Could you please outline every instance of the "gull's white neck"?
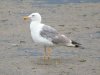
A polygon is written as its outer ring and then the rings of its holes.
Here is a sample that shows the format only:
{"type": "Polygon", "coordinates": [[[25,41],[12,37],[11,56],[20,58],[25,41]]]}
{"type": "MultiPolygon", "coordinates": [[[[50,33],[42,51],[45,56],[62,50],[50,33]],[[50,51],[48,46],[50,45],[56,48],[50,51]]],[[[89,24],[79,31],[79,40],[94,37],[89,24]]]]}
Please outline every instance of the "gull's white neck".
{"type": "Polygon", "coordinates": [[[30,29],[33,30],[35,30],[42,27],[44,24],[40,23],[42,22],[35,21],[31,21],[30,25],[30,29]]]}
{"type": "Polygon", "coordinates": [[[32,21],[31,20],[30,25],[34,26],[38,26],[39,25],[40,27],[41,23],[42,22],[36,21],[32,21]]]}

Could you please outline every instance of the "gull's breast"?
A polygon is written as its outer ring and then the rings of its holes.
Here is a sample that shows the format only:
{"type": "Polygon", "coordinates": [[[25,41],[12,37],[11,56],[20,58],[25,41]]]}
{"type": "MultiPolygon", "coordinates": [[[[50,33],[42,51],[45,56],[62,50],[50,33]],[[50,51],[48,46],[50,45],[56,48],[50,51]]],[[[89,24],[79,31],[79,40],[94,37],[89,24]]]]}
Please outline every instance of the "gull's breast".
{"type": "Polygon", "coordinates": [[[45,38],[40,35],[40,31],[41,31],[43,26],[45,26],[43,24],[39,25],[35,24],[37,25],[33,25],[33,23],[30,27],[31,33],[32,38],[35,43],[46,45],[53,45],[53,43],[49,40],[45,38]]]}

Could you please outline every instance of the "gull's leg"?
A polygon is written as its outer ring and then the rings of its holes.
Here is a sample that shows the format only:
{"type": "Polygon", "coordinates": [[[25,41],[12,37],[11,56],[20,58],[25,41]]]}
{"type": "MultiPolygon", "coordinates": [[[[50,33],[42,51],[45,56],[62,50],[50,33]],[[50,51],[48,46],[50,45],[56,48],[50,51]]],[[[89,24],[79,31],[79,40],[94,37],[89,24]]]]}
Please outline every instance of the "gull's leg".
{"type": "Polygon", "coordinates": [[[47,54],[47,48],[48,47],[44,46],[44,60],[48,59],[47,54]]]}
{"type": "Polygon", "coordinates": [[[50,58],[52,49],[49,47],[47,48],[47,52],[48,60],[50,58]]]}

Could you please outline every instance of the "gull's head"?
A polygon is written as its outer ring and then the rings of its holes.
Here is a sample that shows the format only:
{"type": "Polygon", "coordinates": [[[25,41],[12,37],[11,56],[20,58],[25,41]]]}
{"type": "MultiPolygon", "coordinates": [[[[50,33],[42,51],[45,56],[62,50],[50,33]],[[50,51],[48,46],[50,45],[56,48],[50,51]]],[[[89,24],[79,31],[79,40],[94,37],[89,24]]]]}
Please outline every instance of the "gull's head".
{"type": "Polygon", "coordinates": [[[38,13],[33,13],[28,16],[26,16],[25,15],[24,20],[31,19],[31,21],[34,21],[41,22],[41,15],[38,13]]]}

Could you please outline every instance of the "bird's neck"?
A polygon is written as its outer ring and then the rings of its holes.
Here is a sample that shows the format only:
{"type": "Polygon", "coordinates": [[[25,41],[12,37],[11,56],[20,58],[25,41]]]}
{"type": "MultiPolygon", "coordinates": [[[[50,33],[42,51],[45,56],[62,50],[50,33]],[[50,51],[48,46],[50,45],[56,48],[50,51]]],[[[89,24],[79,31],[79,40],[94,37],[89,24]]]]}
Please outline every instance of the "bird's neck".
{"type": "Polygon", "coordinates": [[[38,24],[42,22],[39,21],[31,21],[31,24],[38,24]]]}
{"type": "Polygon", "coordinates": [[[42,25],[41,24],[41,22],[35,21],[31,21],[30,26],[34,27],[42,25]]]}
{"type": "Polygon", "coordinates": [[[42,27],[44,24],[40,24],[42,23],[36,21],[32,21],[30,24],[30,28],[31,30],[35,30],[42,27]]]}
{"type": "Polygon", "coordinates": [[[41,23],[41,20],[31,20],[31,23],[41,23]]]}

